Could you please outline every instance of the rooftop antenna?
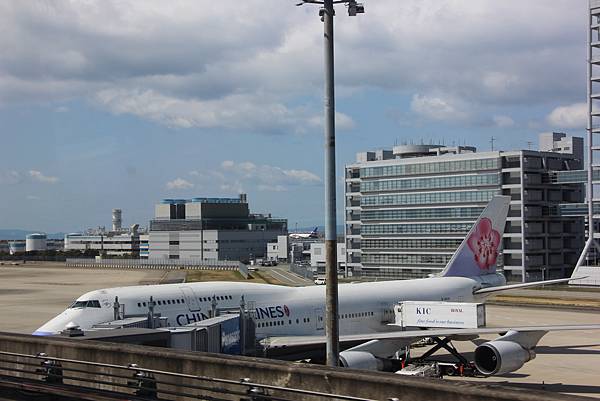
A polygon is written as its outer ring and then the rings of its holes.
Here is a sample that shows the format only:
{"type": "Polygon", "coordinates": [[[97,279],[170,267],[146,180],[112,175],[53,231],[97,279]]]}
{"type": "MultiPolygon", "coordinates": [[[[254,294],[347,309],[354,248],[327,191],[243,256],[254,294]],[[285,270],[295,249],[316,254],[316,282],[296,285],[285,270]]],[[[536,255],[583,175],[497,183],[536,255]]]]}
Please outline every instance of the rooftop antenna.
{"type": "Polygon", "coordinates": [[[531,147],[533,143],[532,141],[527,141],[528,149],[529,150],[531,150],[531,147]]]}
{"type": "Polygon", "coordinates": [[[496,137],[495,139],[492,135],[490,139],[491,147],[491,151],[494,151],[494,143],[496,139],[496,137]]]}

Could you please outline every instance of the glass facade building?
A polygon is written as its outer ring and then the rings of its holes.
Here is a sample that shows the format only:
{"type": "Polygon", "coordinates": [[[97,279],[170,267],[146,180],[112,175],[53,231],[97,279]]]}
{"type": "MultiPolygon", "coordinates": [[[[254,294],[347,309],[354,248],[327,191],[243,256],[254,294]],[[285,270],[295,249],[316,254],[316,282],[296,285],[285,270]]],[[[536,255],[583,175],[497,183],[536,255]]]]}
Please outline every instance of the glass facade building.
{"type": "Polygon", "coordinates": [[[581,156],[577,154],[533,151],[495,152],[477,152],[471,147],[451,147],[423,145],[403,145],[390,150],[358,153],[356,163],[345,167],[345,229],[348,268],[354,276],[400,279],[419,278],[440,272],[448,261],[490,199],[497,194],[510,195],[511,203],[503,241],[502,254],[497,264],[510,281],[532,281],[536,279],[562,277],[569,274],[583,245],[584,219],[577,216],[561,216],[565,204],[583,202],[584,192],[582,183],[562,183],[553,178],[557,171],[581,169],[581,156]]]}

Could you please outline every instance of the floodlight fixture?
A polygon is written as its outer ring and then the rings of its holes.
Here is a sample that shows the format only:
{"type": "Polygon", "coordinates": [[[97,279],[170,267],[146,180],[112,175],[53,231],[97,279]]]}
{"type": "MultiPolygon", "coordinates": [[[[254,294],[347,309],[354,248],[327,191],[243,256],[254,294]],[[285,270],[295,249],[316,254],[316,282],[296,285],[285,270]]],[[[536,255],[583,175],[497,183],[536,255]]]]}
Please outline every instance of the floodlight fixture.
{"type": "Polygon", "coordinates": [[[348,9],[348,15],[351,16],[355,16],[358,14],[363,14],[364,12],[364,4],[362,3],[357,3],[356,0],[350,0],[347,5],[348,9]]]}

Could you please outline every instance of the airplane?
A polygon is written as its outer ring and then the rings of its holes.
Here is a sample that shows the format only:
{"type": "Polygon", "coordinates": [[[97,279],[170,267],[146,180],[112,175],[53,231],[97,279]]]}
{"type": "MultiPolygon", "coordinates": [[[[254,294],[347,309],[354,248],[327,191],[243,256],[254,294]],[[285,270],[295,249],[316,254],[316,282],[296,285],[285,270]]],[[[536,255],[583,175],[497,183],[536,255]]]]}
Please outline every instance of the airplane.
{"type": "MultiPolygon", "coordinates": [[[[437,276],[420,279],[346,284],[339,285],[340,364],[345,367],[375,370],[389,370],[395,355],[409,345],[422,339],[434,336],[457,340],[474,339],[483,334],[500,333],[500,338],[480,344],[474,353],[475,365],[483,375],[502,374],[518,370],[535,356],[534,348],[547,331],[600,329],[600,325],[570,325],[456,329],[402,330],[390,323],[394,320],[394,306],[403,301],[483,302],[493,293],[512,289],[566,282],[574,278],[550,280],[507,285],[504,276],[496,271],[496,261],[509,206],[510,196],[495,196],[488,204],[442,272],[437,276]]],[[[309,355],[323,355],[325,343],[325,286],[291,287],[265,284],[230,282],[193,283],[135,286],[103,289],[89,292],[81,296],[67,309],[36,330],[33,335],[53,335],[69,327],[79,326],[82,330],[91,329],[93,325],[114,320],[113,300],[117,297],[128,316],[144,316],[148,314],[149,303],[152,297],[155,313],[167,318],[171,326],[182,326],[210,318],[214,302],[219,309],[239,309],[241,299],[255,308],[256,337],[267,347],[267,355],[290,360],[304,359],[309,355]]]]}
{"type": "Polygon", "coordinates": [[[318,238],[318,226],[317,226],[309,233],[291,233],[289,234],[289,238],[294,239],[311,239],[318,238]]]}

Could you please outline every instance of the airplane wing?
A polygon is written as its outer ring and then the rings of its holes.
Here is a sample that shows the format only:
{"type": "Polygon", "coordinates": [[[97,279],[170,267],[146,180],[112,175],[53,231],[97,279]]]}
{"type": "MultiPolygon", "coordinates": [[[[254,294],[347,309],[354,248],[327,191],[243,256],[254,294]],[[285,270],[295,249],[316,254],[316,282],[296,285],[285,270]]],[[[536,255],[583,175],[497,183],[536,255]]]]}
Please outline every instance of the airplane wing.
{"type": "MultiPolygon", "coordinates": [[[[407,345],[428,337],[450,337],[457,340],[464,338],[470,339],[474,337],[478,337],[485,334],[494,334],[505,333],[511,331],[524,332],[535,332],[544,333],[552,331],[579,330],[600,330],[600,324],[591,324],[587,325],[563,325],[541,326],[520,326],[467,329],[439,329],[395,331],[366,334],[346,335],[340,335],[340,346],[343,348],[349,348],[367,342],[375,340],[395,340],[403,342],[407,345]]],[[[273,354],[291,354],[312,348],[318,348],[324,346],[326,340],[325,336],[285,336],[281,337],[269,337],[260,342],[273,354]]]]}
{"type": "Polygon", "coordinates": [[[579,280],[587,277],[578,277],[576,278],[569,278],[557,279],[542,281],[514,284],[499,286],[491,287],[480,289],[474,292],[475,295],[509,290],[514,289],[533,287],[570,282],[568,281],[579,280]]]}

